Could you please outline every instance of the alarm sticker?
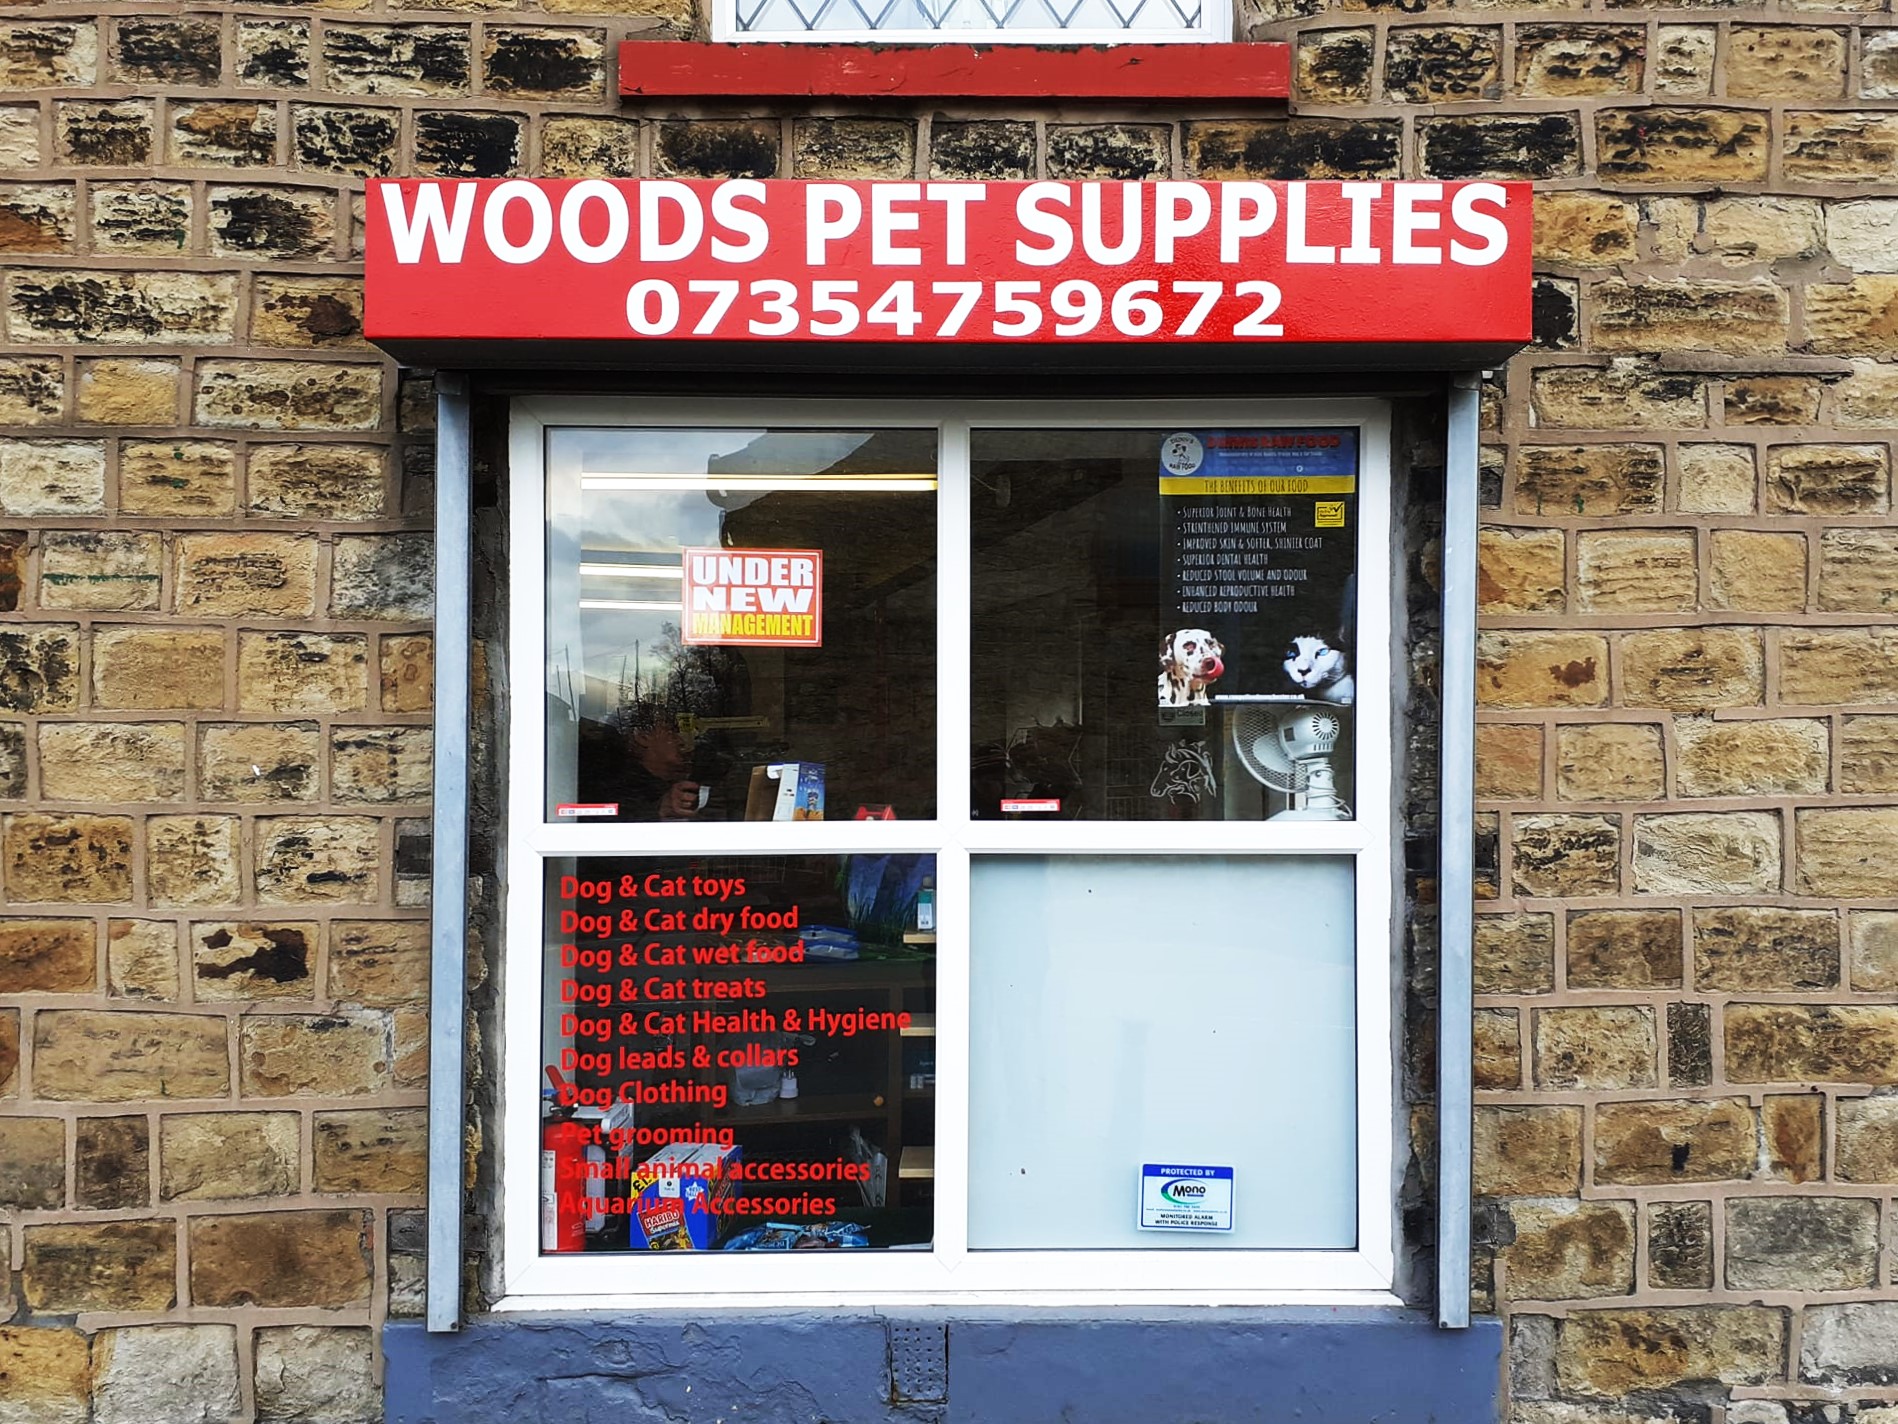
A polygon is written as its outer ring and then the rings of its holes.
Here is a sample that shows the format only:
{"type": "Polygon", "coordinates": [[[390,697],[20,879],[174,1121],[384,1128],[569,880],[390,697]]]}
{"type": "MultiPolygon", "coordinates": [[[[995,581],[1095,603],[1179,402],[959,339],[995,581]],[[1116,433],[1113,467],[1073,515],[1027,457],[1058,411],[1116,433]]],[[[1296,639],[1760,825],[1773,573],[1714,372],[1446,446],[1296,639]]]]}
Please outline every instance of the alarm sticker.
{"type": "Polygon", "coordinates": [[[1234,1169],[1227,1166],[1144,1164],[1141,1169],[1138,1227],[1144,1230],[1232,1231],[1234,1169]]]}

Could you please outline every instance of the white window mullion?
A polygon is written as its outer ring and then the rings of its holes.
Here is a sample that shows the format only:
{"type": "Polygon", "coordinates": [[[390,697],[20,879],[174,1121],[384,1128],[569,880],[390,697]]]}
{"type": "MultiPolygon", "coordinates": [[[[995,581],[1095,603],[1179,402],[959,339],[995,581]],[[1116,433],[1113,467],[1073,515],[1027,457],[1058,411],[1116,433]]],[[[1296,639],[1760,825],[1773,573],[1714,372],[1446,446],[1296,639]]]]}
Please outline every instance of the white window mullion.
{"type": "Polygon", "coordinates": [[[533,848],[541,855],[574,857],[603,856],[661,857],[704,854],[737,855],[934,853],[941,835],[934,820],[861,821],[845,820],[798,823],[795,842],[787,842],[785,823],[765,821],[715,822],[694,827],[688,840],[673,822],[567,822],[532,826],[527,833],[533,848]]]}
{"type": "Polygon", "coordinates": [[[966,421],[948,420],[940,427],[938,508],[938,824],[945,839],[938,856],[938,891],[935,1198],[935,1256],[952,1273],[962,1262],[967,1249],[969,1117],[970,871],[966,842],[969,825],[971,770],[971,595],[969,427],[966,421]]]}
{"type": "Polygon", "coordinates": [[[546,646],[545,555],[545,425],[529,402],[515,402],[510,422],[510,583],[515,595],[509,606],[508,829],[506,862],[501,875],[505,898],[502,995],[504,1007],[502,1091],[500,1095],[504,1276],[512,1293],[539,1262],[540,1117],[543,929],[541,905],[543,871],[531,834],[541,820],[544,803],[546,646]]]}
{"type": "Polygon", "coordinates": [[[946,844],[937,857],[938,932],[936,976],[935,1211],[934,1235],[936,1259],[951,1273],[963,1264],[967,1249],[970,1133],[970,947],[971,899],[969,854],[961,845],[946,844]]]}
{"type": "Polygon", "coordinates": [[[1396,819],[1394,764],[1405,739],[1399,702],[1388,690],[1399,686],[1397,671],[1403,655],[1394,621],[1393,584],[1405,554],[1392,523],[1390,418],[1381,406],[1361,424],[1356,674],[1363,697],[1360,706],[1354,821],[1366,834],[1357,864],[1358,976],[1357,1048],[1359,1244],[1368,1264],[1388,1282],[1394,1275],[1398,1165],[1395,1160],[1398,1113],[1393,999],[1401,990],[1401,975],[1394,966],[1403,952],[1393,913],[1397,871],[1402,862],[1401,831],[1396,819]]]}
{"type": "Polygon", "coordinates": [[[938,509],[937,706],[938,822],[947,836],[960,841],[969,825],[971,770],[971,595],[969,429],[967,422],[944,421],[940,436],[938,509]]]}

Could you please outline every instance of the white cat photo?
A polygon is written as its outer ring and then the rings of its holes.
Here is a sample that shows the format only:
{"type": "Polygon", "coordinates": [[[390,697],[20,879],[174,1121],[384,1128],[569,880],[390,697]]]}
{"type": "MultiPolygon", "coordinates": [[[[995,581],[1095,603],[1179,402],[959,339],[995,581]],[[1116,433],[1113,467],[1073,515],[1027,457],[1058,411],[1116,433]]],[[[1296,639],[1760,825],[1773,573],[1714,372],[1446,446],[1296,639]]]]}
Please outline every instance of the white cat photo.
{"type": "Polygon", "coordinates": [[[1312,699],[1339,705],[1352,705],[1355,697],[1355,682],[1349,671],[1345,653],[1333,647],[1321,636],[1300,636],[1293,639],[1287,650],[1283,666],[1288,677],[1299,690],[1312,699]]]}

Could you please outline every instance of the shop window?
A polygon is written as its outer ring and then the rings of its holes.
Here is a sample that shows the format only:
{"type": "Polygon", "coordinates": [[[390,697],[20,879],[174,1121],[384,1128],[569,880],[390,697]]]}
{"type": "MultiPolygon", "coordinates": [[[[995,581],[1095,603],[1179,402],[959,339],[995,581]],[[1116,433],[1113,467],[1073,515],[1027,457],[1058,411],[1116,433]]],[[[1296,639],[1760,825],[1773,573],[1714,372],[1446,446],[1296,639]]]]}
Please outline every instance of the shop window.
{"type": "Polygon", "coordinates": [[[979,1300],[1028,1290],[1078,1300],[1129,1286],[1193,1300],[1392,1298],[1391,566],[1388,413],[1376,402],[895,407],[524,400],[513,425],[513,611],[503,1248],[509,1300],[843,1297],[979,1300]]]}
{"type": "Polygon", "coordinates": [[[715,40],[1027,43],[1070,45],[1180,41],[1225,41],[1231,38],[1231,14],[1225,0],[720,0],[713,11],[715,40]]]}
{"type": "Polygon", "coordinates": [[[650,428],[625,430],[572,429],[551,432],[547,445],[549,676],[547,814],[566,819],[731,821],[744,820],[763,788],[748,769],[797,758],[824,766],[825,784],[805,789],[797,814],[810,815],[809,797],[887,806],[906,819],[933,818],[935,807],[936,436],[933,430],[650,428]]]}
{"type": "Polygon", "coordinates": [[[1277,434],[1267,429],[975,429],[970,448],[973,716],[972,818],[995,818],[1028,804],[1066,819],[1123,821],[1348,820],[1351,815],[1358,453],[1355,427],[1277,434]],[[1130,675],[1148,649],[1158,653],[1153,680],[1130,675]]]}

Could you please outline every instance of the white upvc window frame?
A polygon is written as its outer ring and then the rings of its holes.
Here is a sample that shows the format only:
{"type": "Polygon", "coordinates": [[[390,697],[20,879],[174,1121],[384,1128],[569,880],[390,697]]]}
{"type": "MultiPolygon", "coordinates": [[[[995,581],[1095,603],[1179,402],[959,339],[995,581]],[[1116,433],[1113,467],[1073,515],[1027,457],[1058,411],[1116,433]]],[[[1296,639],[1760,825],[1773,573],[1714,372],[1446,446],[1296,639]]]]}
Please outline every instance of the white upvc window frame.
{"type": "Polygon", "coordinates": [[[502,1310],[787,1306],[1225,1304],[1395,1305],[1397,1073],[1393,1018],[1399,948],[1394,919],[1397,829],[1392,601],[1398,552],[1393,542],[1388,404],[1362,399],[1070,402],[762,401],[525,397],[514,400],[510,420],[510,592],[505,941],[502,953],[500,1143],[502,1310]],[[543,926],[541,861],[553,857],[908,852],[937,856],[935,1224],[931,1248],[799,1253],[540,1254],[538,1228],[543,926]],[[936,820],[711,824],[548,823],[545,815],[546,435],[552,427],[931,428],[939,429],[936,820]],[[1166,428],[1358,426],[1360,439],[1355,821],[1166,823],[1162,845],[1152,823],[1082,821],[1041,824],[968,819],[971,749],[969,434],[971,428],[1166,428]],[[1337,1250],[972,1250],[968,1248],[970,869],[971,855],[1347,855],[1356,861],[1357,1247],[1337,1250]]]}
{"type": "MultiPolygon", "coordinates": [[[[746,0],[715,0],[712,10],[711,36],[714,42],[869,44],[951,44],[1073,46],[1094,46],[1124,44],[1227,43],[1233,40],[1234,18],[1230,0],[1202,0],[1198,26],[1190,29],[1162,30],[1098,27],[985,28],[974,25],[919,29],[861,27],[829,29],[765,30],[739,28],[736,11],[746,0]]],[[[962,0],[965,7],[974,6],[978,0],[962,0]]]]}

